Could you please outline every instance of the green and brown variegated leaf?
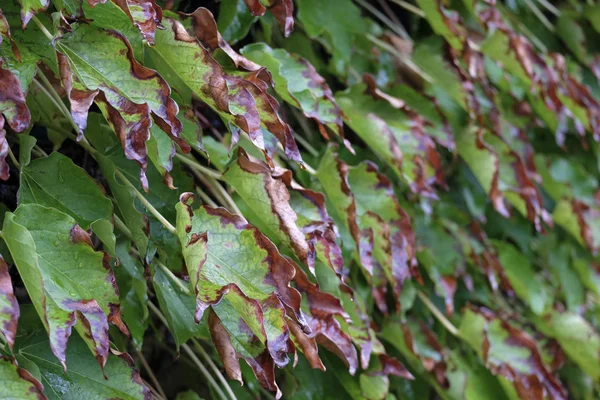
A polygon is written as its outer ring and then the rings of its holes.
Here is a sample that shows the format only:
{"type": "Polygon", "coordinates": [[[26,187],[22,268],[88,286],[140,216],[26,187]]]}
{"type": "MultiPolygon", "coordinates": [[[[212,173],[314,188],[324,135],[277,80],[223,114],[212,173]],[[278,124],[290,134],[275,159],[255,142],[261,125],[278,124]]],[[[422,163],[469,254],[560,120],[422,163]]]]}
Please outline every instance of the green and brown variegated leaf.
{"type": "Polygon", "coordinates": [[[44,389],[41,383],[26,370],[19,367],[15,362],[3,357],[0,360],[0,379],[3,383],[2,388],[0,388],[0,396],[7,398],[41,400],[46,399],[43,393],[44,389]]]}
{"type": "Polygon", "coordinates": [[[66,369],[66,352],[68,339],[74,326],[84,339],[101,366],[105,365],[109,353],[108,322],[115,324],[123,331],[128,332],[120,317],[118,295],[113,273],[107,262],[108,256],[104,253],[95,251],[88,233],[82,229],[72,217],[55,209],[35,204],[24,204],[5,218],[3,229],[4,238],[34,305],[48,332],[53,352],[66,369]]]}
{"type": "Polygon", "coordinates": [[[17,326],[20,313],[17,300],[14,294],[14,290],[9,272],[8,266],[0,254],[0,331],[11,348],[14,346],[15,337],[17,332],[17,326]]]}

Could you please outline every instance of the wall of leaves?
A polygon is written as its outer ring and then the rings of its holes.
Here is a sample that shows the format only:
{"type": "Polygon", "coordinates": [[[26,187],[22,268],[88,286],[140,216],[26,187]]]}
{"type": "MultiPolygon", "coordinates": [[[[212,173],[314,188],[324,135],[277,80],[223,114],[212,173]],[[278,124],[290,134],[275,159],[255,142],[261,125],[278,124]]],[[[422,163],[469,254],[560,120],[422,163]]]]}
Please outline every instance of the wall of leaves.
{"type": "Polygon", "coordinates": [[[600,394],[600,185],[600,4],[595,1],[505,0],[227,0],[201,2],[170,0],[0,0],[0,393],[0,398],[41,399],[249,399],[264,398],[323,399],[596,399],[600,394]]]}

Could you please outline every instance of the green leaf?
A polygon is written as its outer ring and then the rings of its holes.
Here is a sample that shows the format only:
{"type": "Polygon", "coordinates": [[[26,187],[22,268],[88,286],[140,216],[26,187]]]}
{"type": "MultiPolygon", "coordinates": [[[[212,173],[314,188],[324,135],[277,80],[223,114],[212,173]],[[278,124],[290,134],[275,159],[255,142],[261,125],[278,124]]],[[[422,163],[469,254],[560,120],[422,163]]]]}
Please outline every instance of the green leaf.
{"type": "Polygon", "coordinates": [[[105,364],[109,352],[108,331],[108,321],[114,323],[125,332],[128,331],[120,320],[118,295],[113,273],[107,263],[107,256],[93,249],[89,235],[80,227],[72,217],[54,209],[35,204],[27,204],[19,207],[14,214],[8,214],[4,222],[3,231],[6,242],[33,303],[48,332],[53,353],[66,368],[66,355],[67,341],[74,325],[102,366],[105,364]]]}
{"type": "Polygon", "coordinates": [[[16,363],[4,358],[0,358],[0,381],[4,383],[0,389],[0,397],[7,399],[29,399],[38,400],[46,398],[42,392],[44,391],[44,387],[26,370],[18,367],[16,363]]]}
{"type": "MultiPolygon", "coordinates": [[[[322,76],[318,74],[313,66],[305,59],[281,49],[273,49],[265,44],[261,43],[247,46],[242,49],[241,53],[251,60],[265,67],[271,72],[274,82],[274,88],[284,101],[302,110],[306,117],[314,119],[318,124],[320,130],[324,137],[329,138],[325,128],[343,139],[343,125],[341,111],[334,98],[331,90],[322,76]]],[[[351,149],[350,143],[344,140],[345,145],[351,149]]]]}
{"type": "Polygon", "coordinates": [[[223,0],[220,5],[218,17],[218,24],[219,30],[227,42],[233,44],[244,38],[248,33],[252,25],[257,19],[257,17],[251,15],[246,5],[244,0],[223,0]]]}
{"type": "Polygon", "coordinates": [[[596,380],[600,377],[600,336],[596,330],[582,317],[574,313],[565,312],[551,311],[548,315],[535,319],[536,325],[543,333],[557,340],[569,358],[575,362],[584,372],[596,380]]]}
{"type": "Polygon", "coordinates": [[[22,7],[21,16],[23,28],[25,28],[36,13],[46,10],[50,3],[50,0],[18,0],[22,7]]]}
{"type": "Polygon", "coordinates": [[[143,383],[138,371],[134,367],[133,361],[128,354],[114,351],[108,356],[103,372],[99,367],[94,357],[90,354],[84,341],[78,338],[71,338],[67,352],[68,362],[68,372],[64,371],[62,366],[55,358],[43,331],[30,328],[27,332],[22,332],[15,348],[14,354],[21,364],[34,365],[39,372],[41,381],[45,388],[44,394],[51,400],[78,398],[83,394],[91,399],[104,399],[111,398],[127,400],[151,399],[150,391],[143,383]]]}
{"type": "Polygon", "coordinates": [[[27,204],[32,203],[54,208],[72,216],[84,230],[92,226],[92,229],[108,247],[113,255],[115,240],[111,221],[113,208],[111,201],[105,196],[104,189],[98,184],[82,169],[77,166],[67,157],[59,153],[55,152],[48,157],[35,160],[21,169],[21,184],[19,192],[19,204],[27,204]]]}

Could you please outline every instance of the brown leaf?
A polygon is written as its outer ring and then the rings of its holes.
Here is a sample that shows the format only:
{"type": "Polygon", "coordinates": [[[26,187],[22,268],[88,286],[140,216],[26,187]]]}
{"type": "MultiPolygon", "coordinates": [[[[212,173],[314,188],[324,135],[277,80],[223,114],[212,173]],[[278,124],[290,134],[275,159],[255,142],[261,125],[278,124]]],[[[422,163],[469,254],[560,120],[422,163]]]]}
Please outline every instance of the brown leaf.
{"type": "MultiPolygon", "coordinates": [[[[310,337],[302,331],[301,327],[293,320],[289,319],[287,322],[289,328],[292,335],[293,340],[297,347],[299,347],[312,368],[318,369],[325,371],[326,369],[322,361],[318,355],[318,348],[316,340],[310,337]]],[[[295,361],[294,366],[297,365],[295,361]]]]}
{"type": "Polygon", "coordinates": [[[0,309],[0,331],[6,339],[11,350],[12,351],[17,330],[17,326],[20,313],[19,306],[14,295],[12,284],[8,269],[8,266],[0,254],[0,303],[4,304],[5,308],[0,309]]]}
{"type": "Polygon", "coordinates": [[[241,369],[239,363],[238,358],[231,342],[231,339],[228,333],[223,326],[214,311],[210,310],[208,322],[212,340],[223,364],[228,377],[243,384],[241,369]]]}

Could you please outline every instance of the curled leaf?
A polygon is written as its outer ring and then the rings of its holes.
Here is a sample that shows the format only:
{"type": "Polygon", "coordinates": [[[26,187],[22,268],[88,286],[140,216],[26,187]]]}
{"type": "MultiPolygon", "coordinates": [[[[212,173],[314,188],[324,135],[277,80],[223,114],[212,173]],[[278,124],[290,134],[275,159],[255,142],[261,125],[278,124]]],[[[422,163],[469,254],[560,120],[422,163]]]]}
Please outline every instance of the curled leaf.
{"type": "Polygon", "coordinates": [[[286,37],[290,35],[293,29],[294,25],[293,13],[294,9],[293,0],[244,0],[252,15],[257,16],[263,16],[267,8],[273,15],[283,29],[286,37]]]}

